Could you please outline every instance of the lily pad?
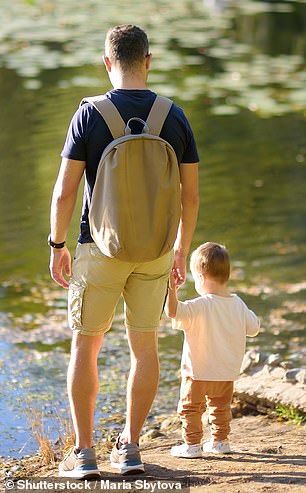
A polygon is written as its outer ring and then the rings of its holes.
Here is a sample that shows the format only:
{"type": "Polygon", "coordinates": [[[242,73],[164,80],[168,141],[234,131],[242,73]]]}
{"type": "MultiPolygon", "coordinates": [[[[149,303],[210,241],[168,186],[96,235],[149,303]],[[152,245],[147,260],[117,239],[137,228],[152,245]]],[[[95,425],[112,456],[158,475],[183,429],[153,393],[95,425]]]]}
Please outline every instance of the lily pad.
{"type": "Polygon", "coordinates": [[[220,106],[215,106],[211,108],[210,112],[215,115],[234,115],[240,112],[240,110],[239,108],[235,106],[225,105],[218,105],[220,106]]]}

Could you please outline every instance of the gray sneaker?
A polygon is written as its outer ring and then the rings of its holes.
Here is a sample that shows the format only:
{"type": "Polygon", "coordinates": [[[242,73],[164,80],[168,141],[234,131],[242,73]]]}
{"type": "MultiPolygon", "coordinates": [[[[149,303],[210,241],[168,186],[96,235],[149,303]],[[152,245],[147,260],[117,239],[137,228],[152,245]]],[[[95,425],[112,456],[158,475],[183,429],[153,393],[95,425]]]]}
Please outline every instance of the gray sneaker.
{"type": "Polygon", "coordinates": [[[93,479],[101,477],[100,472],[97,466],[96,456],[94,448],[78,449],[74,447],[69,450],[63,460],[59,465],[59,477],[68,477],[78,479],[93,479]]]}
{"type": "Polygon", "coordinates": [[[122,475],[137,474],[144,472],[144,464],[142,463],[139,451],[139,447],[137,443],[124,444],[120,443],[120,435],[116,441],[111,453],[110,459],[111,465],[115,468],[119,470],[122,475]]]}

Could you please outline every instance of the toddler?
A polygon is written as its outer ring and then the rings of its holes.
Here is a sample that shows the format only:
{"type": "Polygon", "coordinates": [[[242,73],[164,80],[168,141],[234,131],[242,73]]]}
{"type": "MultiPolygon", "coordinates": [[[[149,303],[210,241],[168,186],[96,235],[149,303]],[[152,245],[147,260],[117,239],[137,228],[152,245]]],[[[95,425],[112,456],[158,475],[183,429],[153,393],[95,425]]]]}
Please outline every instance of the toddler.
{"type": "Polygon", "coordinates": [[[166,314],[173,319],[173,327],[184,331],[184,341],[181,365],[182,380],[178,410],[182,424],[183,444],[172,447],[171,454],[176,457],[193,458],[202,456],[202,451],[216,454],[231,453],[228,437],[230,431],[231,403],[233,392],[233,381],[238,378],[246,344],[246,336],[254,336],[259,332],[260,322],[256,316],[236,294],[231,294],[226,287],[230,272],[230,263],[228,251],[223,245],[207,242],[197,248],[191,255],[190,267],[195,283],[195,289],[201,296],[184,302],[178,301],[175,274],[171,273],[166,306],[166,314]],[[201,447],[202,435],[202,416],[207,406],[211,425],[211,439],[201,447]]]}

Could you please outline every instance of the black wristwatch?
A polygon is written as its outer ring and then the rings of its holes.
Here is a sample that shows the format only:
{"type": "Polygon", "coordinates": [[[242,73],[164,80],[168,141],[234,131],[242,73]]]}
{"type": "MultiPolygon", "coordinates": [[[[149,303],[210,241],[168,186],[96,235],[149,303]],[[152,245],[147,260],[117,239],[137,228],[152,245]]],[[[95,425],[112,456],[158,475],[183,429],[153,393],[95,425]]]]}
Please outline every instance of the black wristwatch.
{"type": "Polygon", "coordinates": [[[66,241],[60,243],[56,243],[51,240],[51,234],[49,234],[48,239],[48,245],[53,248],[57,249],[61,249],[65,246],[66,242],[66,241]]]}

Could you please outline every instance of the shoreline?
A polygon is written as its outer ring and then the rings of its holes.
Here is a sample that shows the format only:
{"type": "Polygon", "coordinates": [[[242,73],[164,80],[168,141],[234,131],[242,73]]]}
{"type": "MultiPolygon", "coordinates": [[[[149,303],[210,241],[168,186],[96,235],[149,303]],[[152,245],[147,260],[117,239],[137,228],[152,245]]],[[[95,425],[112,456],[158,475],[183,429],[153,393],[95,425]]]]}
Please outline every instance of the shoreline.
{"type": "MultiPolygon", "coordinates": [[[[109,454],[112,444],[103,444],[96,447],[99,467],[102,479],[118,484],[124,489],[124,481],[134,484],[132,490],[146,491],[135,487],[135,481],[139,480],[137,484],[141,486],[141,481],[179,481],[183,487],[190,483],[190,491],[202,491],[226,493],[273,492],[277,493],[287,491],[290,484],[290,492],[305,492],[306,458],[303,454],[304,450],[305,427],[296,425],[286,421],[278,421],[266,415],[233,417],[230,440],[233,453],[220,456],[206,454],[200,459],[176,459],[169,454],[171,446],[181,441],[181,430],[178,416],[170,416],[163,419],[160,424],[149,429],[142,437],[140,444],[142,458],[146,468],[145,474],[133,477],[120,476],[110,467],[109,454]]],[[[8,480],[15,482],[19,480],[38,481],[43,479],[50,483],[76,480],[57,477],[57,467],[61,456],[57,449],[55,462],[48,465],[42,465],[42,457],[38,454],[20,460],[14,459],[1,459],[1,481],[8,480]]],[[[208,438],[209,428],[206,422],[204,426],[204,439],[208,438]]],[[[96,491],[102,491],[100,483],[96,491]]],[[[92,490],[92,480],[89,485],[92,490]]],[[[47,491],[44,487],[41,491],[47,491]]]]}
{"type": "MultiPolygon", "coordinates": [[[[201,491],[228,493],[279,493],[287,491],[290,484],[290,492],[306,493],[306,472],[305,441],[306,403],[305,368],[295,368],[290,361],[285,361],[277,354],[268,355],[259,351],[254,350],[246,352],[240,377],[236,382],[232,407],[232,416],[230,441],[232,453],[224,455],[203,454],[202,459],[176,459],[169,454],[171,446],[181,441],[181,428],[179,415],[161,415],[146,423],[140,442],[141,456],[146,468],[145,474],[134,477],[121,476],[112,469],[109,462],[109,453],[114,443],[109,434],[96,445],[98,464],[101,474],[101,482],[89,481],[85,483],[67,478],[58,478],[57,471],[59,462],[73,441],[70,423],[64,428],[64,435],[57,440],[56,445],[51,444],[43,429],[38,415],[33,417],[31,422],[33,435],[40,444],[40,452],[19,459],[1,457],[0,479],[10,490],[29,489],[43,491],[58,489],[65,491],[88,489],[96,491],[150,491],[154,492],[175,490],[175,484],[186,493],[201,491]]],[[[203,417],[204,440],[209,439],[209,427],[206,413],[203,417]]]]}

